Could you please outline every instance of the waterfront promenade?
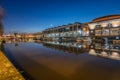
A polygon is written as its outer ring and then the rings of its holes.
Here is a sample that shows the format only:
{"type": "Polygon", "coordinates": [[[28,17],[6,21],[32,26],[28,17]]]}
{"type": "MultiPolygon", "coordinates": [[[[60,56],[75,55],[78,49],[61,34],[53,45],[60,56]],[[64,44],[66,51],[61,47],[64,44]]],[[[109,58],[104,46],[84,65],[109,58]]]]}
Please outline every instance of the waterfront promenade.
{"type": "Polygon", "coordinates": [[[3,52],[0,51],[0,80],[25,80],[23,77],[13,65],[3,53],[3,52]]]}

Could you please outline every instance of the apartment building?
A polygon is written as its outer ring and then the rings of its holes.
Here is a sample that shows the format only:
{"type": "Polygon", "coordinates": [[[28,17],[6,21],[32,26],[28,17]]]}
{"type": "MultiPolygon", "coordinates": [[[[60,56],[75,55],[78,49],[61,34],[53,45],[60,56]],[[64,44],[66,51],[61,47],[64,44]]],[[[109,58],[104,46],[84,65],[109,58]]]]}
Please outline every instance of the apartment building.
{"type": "Polygon", "coordinates": [[[45,41],[76,41],[77,38],[79,38],[83,39],[84,36],[88,36],[87,35],[85,32],[83,26],[85,25],[82,23],[76,22],[73,24],[64,25],[52,28],[49,28],[43,31],[42,34],[43,32],[43,37],[45,41]]]}

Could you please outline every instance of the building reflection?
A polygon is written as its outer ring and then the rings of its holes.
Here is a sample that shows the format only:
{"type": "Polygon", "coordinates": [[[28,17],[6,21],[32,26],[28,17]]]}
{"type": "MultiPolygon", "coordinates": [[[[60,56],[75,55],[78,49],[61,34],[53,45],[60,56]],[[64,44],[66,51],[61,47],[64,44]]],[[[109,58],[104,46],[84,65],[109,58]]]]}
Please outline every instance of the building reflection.
{"type": "Polygon", "coordinates": [[[88,45],[84,43],[85,44],[81,43],[63,43],[55,42],[57,43],[53,42],[46,42],[48,43],[43,43],[44,46],[50,48],[58,50],[61,50],[65,52],[72,53],[76,55],[78,55],[82,53],[88,52],[89,50],[89,45],[88,45]]]}
{"type": "Polygon", "coordinates": [[[52,48],[53,49],[62,51],[75,54],[75,55],[79,55],[83,53],[88,53],[89,55],[93,55],[99,57],[108,58],[106,59],[120,60],[120,49],[112,46],[113,45],[107,45],[100,43],[91,44],[93,43],[89,44],[91,43],[73,43],[75,42],[71,43],[73,42],[69,43],[65,43],[53,42],[44,42],[43,45],[44,46],[48,48],[52,48]]]}
{"type": "Polygon", "coordinates": [[[103,50],[102,52],[102,50],[90,49],[88,53],[91,55],[102,57],[116,60],[120,60],[120,52],[116,52],[108,50],[106,51],[103,50]]]}
{"type": "Polygon", "coordinates": [[[106,44],[95,42],[95,43],[90,45],[89,54],[98,56],[111,59],[120,60],[120,49],[119,48],[120,46],[115,46],[117,45],[106,43],[108,44],[106,44]]]}

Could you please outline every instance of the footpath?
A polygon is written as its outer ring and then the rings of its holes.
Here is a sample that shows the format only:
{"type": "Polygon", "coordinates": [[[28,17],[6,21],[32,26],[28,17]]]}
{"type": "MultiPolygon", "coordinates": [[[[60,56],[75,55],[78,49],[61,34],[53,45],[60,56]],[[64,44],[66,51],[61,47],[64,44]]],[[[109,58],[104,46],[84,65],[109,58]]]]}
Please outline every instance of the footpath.
{"type": "Polygon", "coordinates": [[[24,78],[14,66],[4,54],[4,53],[0,51],[0,80],[26,80],[24,78]]]}

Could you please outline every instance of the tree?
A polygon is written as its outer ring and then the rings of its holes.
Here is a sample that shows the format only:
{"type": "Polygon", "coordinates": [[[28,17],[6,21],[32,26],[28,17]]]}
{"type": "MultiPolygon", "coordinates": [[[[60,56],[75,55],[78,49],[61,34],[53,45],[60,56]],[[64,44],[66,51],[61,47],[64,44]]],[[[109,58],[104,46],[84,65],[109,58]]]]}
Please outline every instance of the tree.
{"type": "Polygon", "coordinates": [[[1,22],[0,25],[0,36],[2,36],[4,31],[3,30],[3,26],[1,22]]]}
{"type": "Polygon", "coordinates": [[[3,16],[3,9],[0,5],[0,36],[2,36],[4,31],[3,30],[2,20],[3,16]]]}

